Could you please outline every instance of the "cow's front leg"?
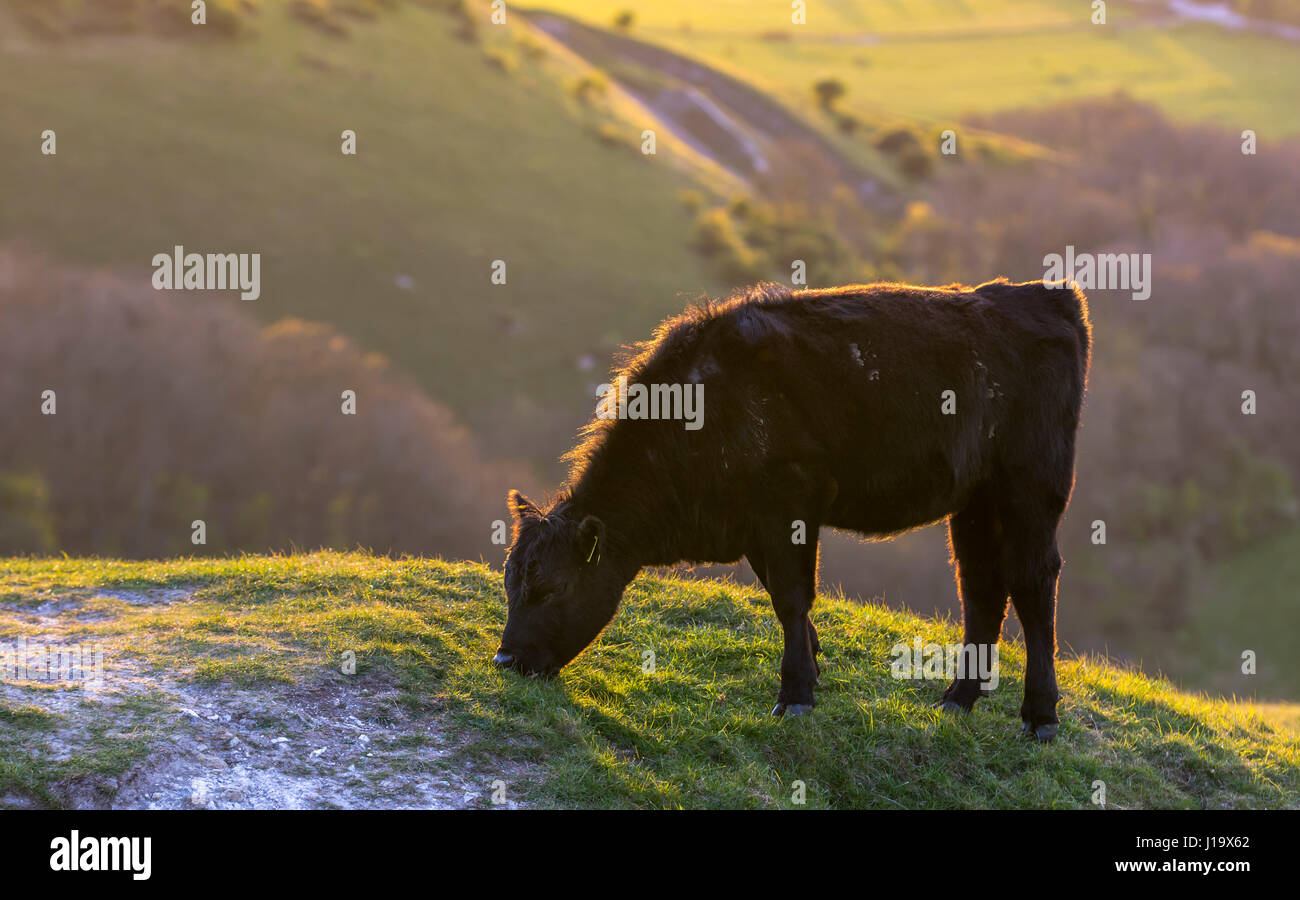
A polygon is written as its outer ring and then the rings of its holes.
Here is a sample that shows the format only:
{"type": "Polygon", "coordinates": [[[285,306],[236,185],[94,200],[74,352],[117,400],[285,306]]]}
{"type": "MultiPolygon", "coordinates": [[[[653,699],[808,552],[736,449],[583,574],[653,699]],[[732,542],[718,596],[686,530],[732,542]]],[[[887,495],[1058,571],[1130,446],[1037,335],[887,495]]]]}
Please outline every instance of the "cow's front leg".
{"type": "MultiPolygon", "coordinates": [[[[774,599],[774,608],[776,605],[775,594],[769,580],[766,555],[754,547],[746,555],[752,569],[764,587],[774,599]]],[[[817,658],[822,651],[817,631],[811,620],[810,616],[805,615],[814,670],[814,686],[820,686],[821,665],[817,658]]],[[[815,577],[816,553],[814,548],[813,556],[814,574],[814,596],[815,594],[815,577]]],[[[789,645],[789,638],[787,633],[787,649],[789,645]]],[[[773,714],[782,714],[775,709],[773,714]]]]}
{"type": "Polygon", "coordinates": [[[796,544],[791,542],[789,524],[783,524],[749,556],[750,561],[772,598],[773,606],[784,633],[784,648],[781,664],[781,688],[772,715],[802,715],[812,712],[815,702],[813,691],[819,674],[814,651],[820,648],[809,616],[816,590],[817,537],[814,528],[807,529],[808,543],[796,544]]]}
{"type": "Polygon", "coordinates": [[[811,630],[807,612],[811,605],[811,591],[806,601],[802,601],[798,595],[779,600],[774,596],[774,607],[784,630],[784,648],[781,666],[781,688],[772,714],[778,716],[786,715],[797,716],[811,713],[815,704],[813,691],[818,679],[818,670],[811,642],[811,630]]]}
{"type": "MultiPolygon", "coordinates": [[[[975,657],[962,657],[967,663],[982,661],[992,664],[992,650],[998,643],[1006,614],[1008,593],[1000,565],[999,522],[989,503],[981,497],[971,503],[966,509],[950,518],[949,527],[953,558],[957,566],[957,578],[964,616],[964,653],[974,647],[975,657]]],[[[987,695],[988,673],[978,664],[973,671],[963,667],[943,693],[938,705],[947,712],[969,713],[978,699],[987,695]]]]}
{"type": "Polygon", "coordinates": [[[764,500],[764,513],[756,519],[751,535],[749,559],[770,595],[784,634],[780,692],[773,716],[810,714],[816,703],[812,692],[819,675],[815,654],[821,647],[809,617],[816,591],[819,526],[838,489],[835,481],[813,464],[785,462],[765,468],[760,490],[764,500]]]}

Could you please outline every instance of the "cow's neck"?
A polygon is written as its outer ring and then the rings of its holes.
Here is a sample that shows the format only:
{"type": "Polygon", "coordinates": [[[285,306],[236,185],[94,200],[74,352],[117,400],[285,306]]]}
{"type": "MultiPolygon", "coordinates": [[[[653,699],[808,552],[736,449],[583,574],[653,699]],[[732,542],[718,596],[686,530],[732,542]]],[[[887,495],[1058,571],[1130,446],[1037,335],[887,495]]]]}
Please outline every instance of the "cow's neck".
{"type": "Polygon", "coordinates": [[[647,456],[639,454],[630,457],[624,453],[615,466],[605,459],[596,458],[569,491],[569,499],[577,515],[595,515],[605,523],[610,551],[638,569],[645,566],[670,565],[692,557],[693,536],[688,529],[689,517],[681,507],[676,488],[661,467],[655,467],[647,456]]]}

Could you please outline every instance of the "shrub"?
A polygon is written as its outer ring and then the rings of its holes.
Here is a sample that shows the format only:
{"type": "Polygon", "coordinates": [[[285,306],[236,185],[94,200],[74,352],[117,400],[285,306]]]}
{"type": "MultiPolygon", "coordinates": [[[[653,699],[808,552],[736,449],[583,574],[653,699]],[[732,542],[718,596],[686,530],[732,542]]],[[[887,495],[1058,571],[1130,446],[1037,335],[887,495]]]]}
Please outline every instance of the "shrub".
{"type": "Polygon", "coordinates": [[[687,213],[694,215],[698,214],[702,209],[706,200],[700,191],[692,189],[683,189],[678,192],[678,200],[687,213]]]}
{"type": "Polygon", "coordinates": [[[726,251],[732,246],[741,242],[734,225],[724,209],[716,208],[701,213],[696,220],[690,244],[695,250],[708,257],[714,257],[726,251]]]}
{"type": "Polygon", "coordinates": [[[742,195],[734,198],[728,205],[728,214],[733,218],[739,221],[744,221],[753,213],[753,201],[748,197],[742,195]]]}
{"type": "Polygon", "coordinates": [[[610,122],[603,122],[595,130],[596,136],[605,144],[609,146],[623,147],[630,146],[623,129],[614,123],[610,122]]]}
{"type": "Polygon", "coordinates": [[[347,37],[347,30],[328,0],[291,0],[288,9],[290,16],[294,19],[317,29],[326,34],[336,37],[347,37]]]}
{"type": "Polygon", "coordinates": [[[814,83],[813,90],[819,105],[829,110],[835,102],[847,94],[848,87],[839,78],[829,77],[820,80],[814,83]]]}
{"type": "Polygon", "coordinates": [[[609,86],[609,79],[602,70],[594,69],[585,73],[571,84],[570,92],[577,100],[585,105],[592,105],[597,98],[603,97],[607,94],[609,86]]]}
{"type": "Polygon", "coordinates": [[[531,34],[525,31],[515,32],[513,39],[519,50],[528,61],[538,62],[546,58],[548,54],[547,48],[541,41],[531,34]]]}
{"type": "Polygon", "coordinates": [[[874,146],[883,152],[891,154],[899,154],[912,149],[917,149],[921,148],[921,142],[915,133],[909,128],[901,127],[887,130],[881,133],[874,142],[874,146]]]}
{"type": "Polygon", "coordinates": [[[507,74],[514,72],[518,67],[518,62],[512,54],[502,48],[490,47],[483,51],[484,60],[489,66],[507,74]]]}
{"type": "Polygon", "coordinates": [[[691,239],[691,246],[698,252],[717,261],[723,277],[733,284],[743,284],[761,280],[771,272],[771,263],[767,255],[747,244],[737,230],[725,207],[719,207],[701,212],[696,220],[691,239]]]}
{"type": "Polygon", "coordinates": [[[918,147],[907,150],[901,157],[899,163],[900,171],[908,178],[914,180],[921,180],[929,176],[933,169],[933,158],[918,147]]]}

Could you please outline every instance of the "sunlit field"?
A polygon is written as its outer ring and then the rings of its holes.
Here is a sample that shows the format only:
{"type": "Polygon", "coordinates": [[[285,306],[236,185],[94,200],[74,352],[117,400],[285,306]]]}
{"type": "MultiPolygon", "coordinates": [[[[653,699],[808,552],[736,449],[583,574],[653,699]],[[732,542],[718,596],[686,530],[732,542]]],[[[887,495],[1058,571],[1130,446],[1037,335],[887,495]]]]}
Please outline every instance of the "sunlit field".
{"type": "MultiPolygon", "coordinates": [[[[809,2],[804,24],[795,26],[818,38],[865,42],[875,35],[925,35],[955,31],[998,31],[1013,28],[1065,27],[1077,22],[1078,5],[1067,0],[993,0],[974,4],[959,0],[919,0],[912,2],[851,2],[809,2]]],[[[723,0],[701,3],[690,0],[551,0],[533,5],[537,8],[572,13],[598,23],[612,25],[622,12],[634,13],[633,27],[658,32],[676,31],[751,38],[764,33],[788,30],[794,10],[790,2],[752,2],[748,0],[723,0]]],[[[1116,2],[1114,14],[1122,19],[1131,18],[1124,4],[1116,2]]]]}
{"type": "Polygon", "coordinates": [[[1274,134],[1300,133],[1300,109],[1294,101],[1295,84],[1300,83],[1300,45],[1277,38],[1181,23],[1167,14],[1156,15],[1147,7],[1111,2],[1106,26],[1091,25],[1088,4],[1037,0],[972,4],[961,3],[811,4],[807,26],[791,25],[787,4],[770,4],[770,22],[751,6],[745,15],[734,15],[733,4],[653,3],[613,0],[555,0],[544,7],[607,26],[621,10],[635,10],[636,22],[627,33],[700,58],[769,89],[795,107],[811,107],[813,82],[834,75],[849,87],[842,106],[866,118],[901,117],[952,123],[966,114],[1053,103],[1120,90],[1155,103],[1178,119],[1211,121],[1236,130],[1256,125],[1274,134]]]}

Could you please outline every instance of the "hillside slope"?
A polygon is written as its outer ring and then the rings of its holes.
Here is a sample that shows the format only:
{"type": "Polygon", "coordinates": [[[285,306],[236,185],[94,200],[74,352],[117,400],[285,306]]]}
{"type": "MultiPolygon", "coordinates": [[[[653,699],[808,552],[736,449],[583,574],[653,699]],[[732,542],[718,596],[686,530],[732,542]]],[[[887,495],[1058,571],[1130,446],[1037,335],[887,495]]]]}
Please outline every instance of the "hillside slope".
{"type": "Polygon", "coordinates": [[[68,263],[113,265],[148,287],[153,255],[179,244],[194,252],[260,252],[263,291],[253,303],[224,298],[268,322],[290,316],[331,323],[366,350],[384,353],[485,438],[497,438],[489,426],[509,419],[517,432],[548,426],[567,437],[580,421],[572,414],[528,419],[531,408],[585,410],[598,372],[587,370],[622,342],[638,338],[701,291],[721,288],[707,261],[686,246],[690,220],[677,199],[679,189],[731,190],[733,182],[661,131],[655,157],[641,155],[640,134],[659,123],[598,78],[581,97],[578,87],[589,70],[522,22],[491,27],[487,3],[474,0],[468,32],[461,16],[412,4],[397,5],[337,37],[292,19],[284,2],[268,2],[235,40],[191,40],[147,34],[82,36],[44,43],[13,23],[8,3],[0,3],[0,105],[5,111],[0,133],[0,240],[22,239],[68,263]],[[57,133],[57,156],[41,155],[41,133],[57,133]],[[356,132],[356,156],[340,152],[343,130],[356,132]],[[496,259],[507,263],[507,283],[491,283],[496,259]]]}
{"type": "Polygon", "coordinates": [[[96,689],[5,678],[0,686],[0,806],[487,806],[496,797],[508,806],[789,807],[802,781],[808,807],[1089,807],[1101,780],[1109,807],[1300,807],[1300,739],[1243,707],[1179,693],[1168,684],[1086,659],[1061,664],[1063,729],[1054,745],[1041,746],[1018,737],[1023,647],[1006,646],[999,689],[968,718],[947,718],[932,708],[944,683],[892,679],[888,669],[894,644],[957,639],[953,625],[824,596],[813,613],[827,651],[817,713],[808,720],[777,720],[767,715],[778,684],[779,632],[764,593],[726,583],[642,577],[633,585],[617,618],[599,641],[553,682],[523,679],[489,665],[505,615],[499,573],[479,564],[324,553],[301,556],[127,562],[90,559],[0,560],[0,645],[99,645],[104,653],[104,682],[96,689]],[[654,651],[654,672],[642,673],[647,651],[654,651]]]}

